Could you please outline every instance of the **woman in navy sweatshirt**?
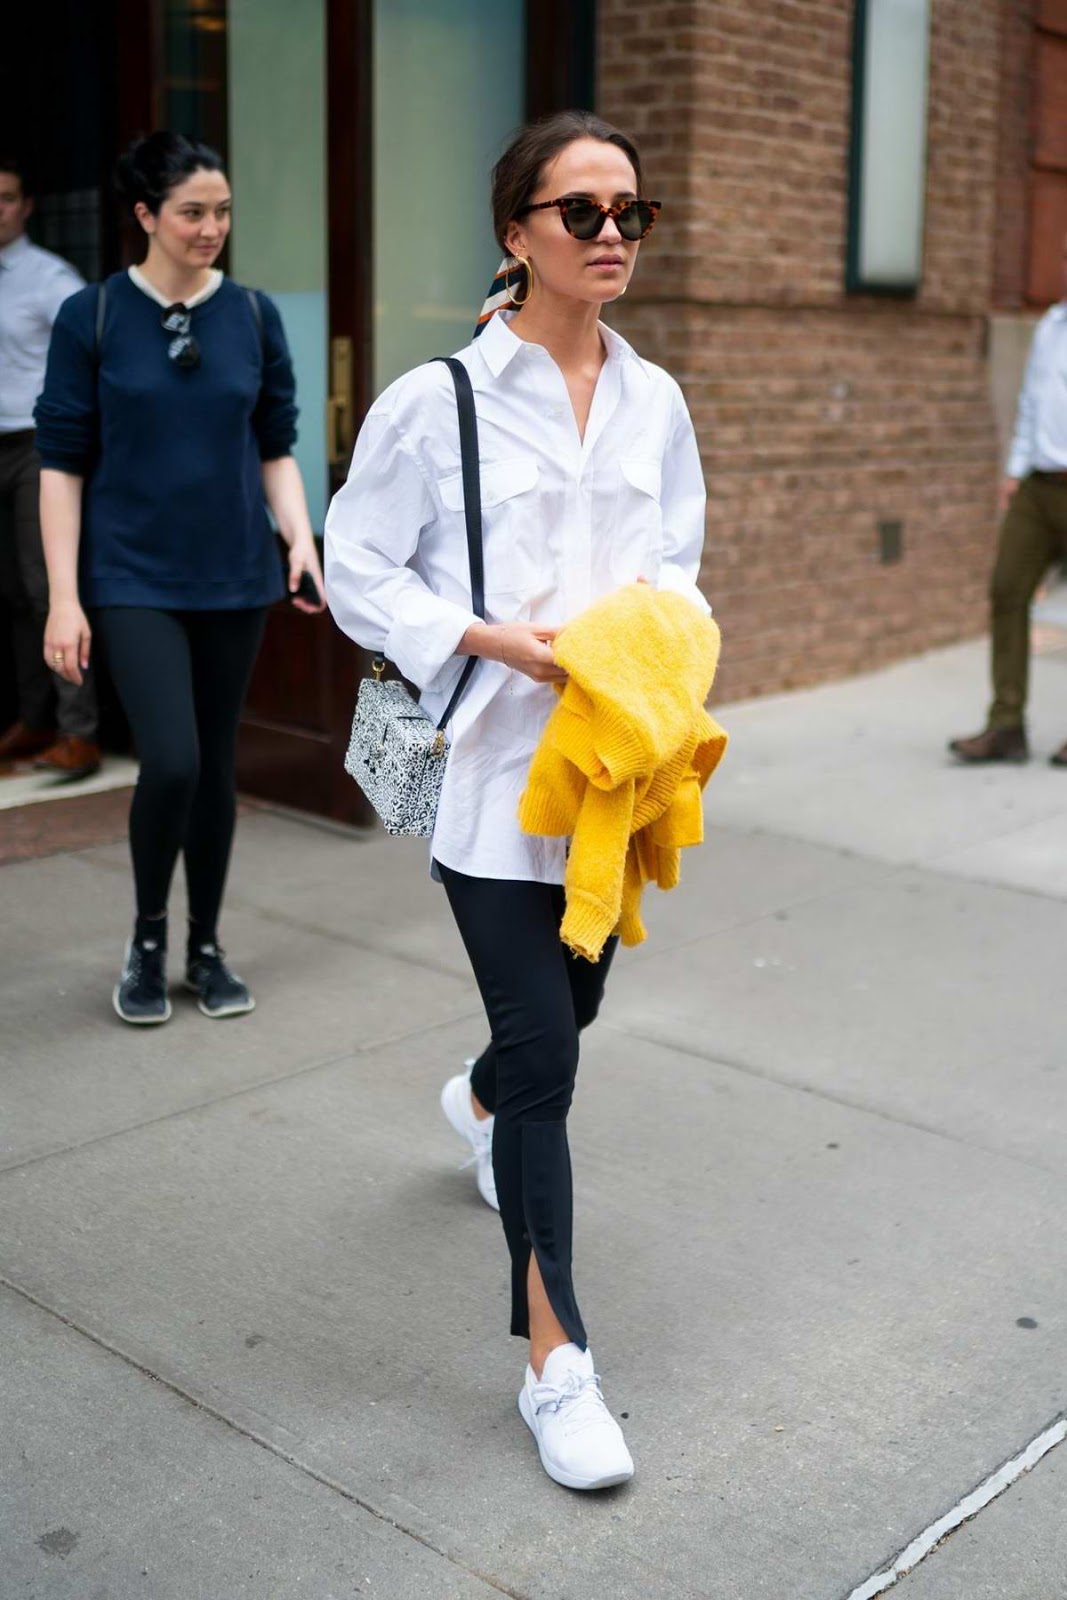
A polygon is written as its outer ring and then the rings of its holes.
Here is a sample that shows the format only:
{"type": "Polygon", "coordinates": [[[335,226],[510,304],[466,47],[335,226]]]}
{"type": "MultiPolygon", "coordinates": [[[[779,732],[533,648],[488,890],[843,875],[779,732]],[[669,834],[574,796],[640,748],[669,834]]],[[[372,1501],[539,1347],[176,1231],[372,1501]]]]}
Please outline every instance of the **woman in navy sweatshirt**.
{"type": "Polygon", "coordinates": [[[265,501],[289,549],[287,588],[301,610],[321,611],[322,578],[300,475],[291,451],[295,436],[294,377],[280,317],[269,298],[238,286],[213,267],[229,233],[231,196],[218,154],[177,134],[161,131],[135,143],[119,165],[119,187],[148,238],[146,261],[70,297],[56,320],[36,423],[42,465],[41,518],[51,591],[45,650],[49,667],[78,684],[95,638],[101,642],[142,763],[129,819],[137,915],[113,1002],[127,1023],[164,1023],[172,1013],[166,987],[167,901],[177,855],[184,853],[189,912],[186,980],[206,1016],[219,1017],[250,1011],[255,1003],[219,947],[217,925],[235,821],[235,744],[240,713],[269,607],[285,590],[265,501]]]}

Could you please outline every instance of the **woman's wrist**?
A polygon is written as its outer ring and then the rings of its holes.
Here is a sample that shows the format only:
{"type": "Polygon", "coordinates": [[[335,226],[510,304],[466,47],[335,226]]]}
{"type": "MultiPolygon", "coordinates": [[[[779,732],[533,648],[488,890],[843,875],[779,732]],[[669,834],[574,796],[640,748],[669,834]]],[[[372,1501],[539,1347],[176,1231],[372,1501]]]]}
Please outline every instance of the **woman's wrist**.
{"type": "Polygon", "coordinates": [[[501,648],[503,631],[500,625],[490,624],[480,621],[469,626],[460,641],[457,653],[466,656],[477,656],[489,659],[503,660],[501,648]]]}
{"type": "Polygon", "coordinates": [[[315,547],[315,539],[310,524],[305,528],[294,530],[280,527],[279,531],[283,540],[291,552],[306,551],[315,547]]]}

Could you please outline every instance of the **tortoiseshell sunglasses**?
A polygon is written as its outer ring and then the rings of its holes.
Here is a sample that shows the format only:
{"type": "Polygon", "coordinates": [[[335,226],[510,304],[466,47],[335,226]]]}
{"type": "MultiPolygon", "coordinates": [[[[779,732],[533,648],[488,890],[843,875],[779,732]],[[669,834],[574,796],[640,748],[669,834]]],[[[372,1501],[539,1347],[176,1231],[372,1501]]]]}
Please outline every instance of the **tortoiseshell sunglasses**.
{"type": "Polygon", "coordinates": [[[632,242],[644,239],[653,227],[661,207],[661,202],[649,200],[627,200],[608,208],[589,198],[571,196],[528,205],[517,213],[518,218],[532,211],[558,208],[565,229],[573,237],[584,242],[598,237],[608,217],[614,220],[623,239],[632,242]]]}

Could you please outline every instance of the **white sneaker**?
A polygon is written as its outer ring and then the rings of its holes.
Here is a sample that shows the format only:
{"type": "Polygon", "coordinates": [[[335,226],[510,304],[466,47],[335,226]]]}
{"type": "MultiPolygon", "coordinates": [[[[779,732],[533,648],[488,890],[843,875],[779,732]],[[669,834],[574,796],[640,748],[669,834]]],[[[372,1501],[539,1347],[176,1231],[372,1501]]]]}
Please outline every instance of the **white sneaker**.
{"type": "Polygon", "coordinates": [[[518,1400],[520,1413],[536,1439],[542,1465],[550,1477],[565,1487],[581,1490],[596,1490],[626,1482],[634,1476],[634,1465],[620,1428],[605,1405],[590,1350],[583,1351],[570,1342],[553,1350],[546,1360],[541,1380],[536,1379],[531,1367],[527,1366],[525,1383],[518,1400]]]}
{"type": "Polygon", "coordinates": [[[472,1154],[460,1169],[475,1165],[479,1193],[487,1204],[495,1210],[499,1210],[492,1160],[493,1117],[480,1120],[474,1115],[469,1070],[473,1065],[473,1060],[465,1063],[468,1071],[457,1075],[447,1081],[441,1093],[441,1106],[448,1121],[458,1134],[470,1143],[472,1154]]]}

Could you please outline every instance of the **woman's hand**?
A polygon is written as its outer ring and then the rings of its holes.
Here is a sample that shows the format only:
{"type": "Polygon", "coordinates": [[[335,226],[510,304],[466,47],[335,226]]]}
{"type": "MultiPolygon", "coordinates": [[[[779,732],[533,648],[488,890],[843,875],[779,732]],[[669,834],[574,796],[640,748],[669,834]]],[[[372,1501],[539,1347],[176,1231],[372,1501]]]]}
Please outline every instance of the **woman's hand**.
{"type": "Polygon", "coordinates": [[[477,623],[467,630],[460,642],[458,653],[465,655],[477,655],[492,660],[497,660],[537,682],[563,682],[568,674],[555,663],[551,645],[559,630],[526,622],[513,622],[504,624],[477,623]]]}
{"type": "Polygon", "coordinates": [[[310,533],[306,538],[298,538],[289,549],[288,564],[288,588],[294,607],[309,614],[321,613],[325,609],[324,582],[316,544],[310,533]],[[315,585],[319,598],[316,603],[298,596],[297,591],[304,572],[309,574],[315,585]]]}
{"type": "Polygon", "coordinates": [[[302,479],[295,458],[289,455],[261,462],[261,476],[265,497],[276,522],[280,534],[288,548],[288,590],[294,606],[304,612],[314,614],[325,610],[325,586],[308,512],[302,479]],[[316,587],[317,600],[309,600],[297,595],[301,579],[306,572],[316,587]]]}
{"type": "Polygon", "coordinates": [[[1007,512],[1015,492],[1019,486],[1019,479],[1006,475],[1001,478],[998,488],[997,509],[999,515],[1003,515],[1007,512]]]}
{"type": "Polygon", "coordinates": [[[75,685],[81,685],[89,665],[91,644],[91,630],[83,610],[76,600],[51,606],[47,619],[44,641],[44,660],[49,669],[75,685]]]}

